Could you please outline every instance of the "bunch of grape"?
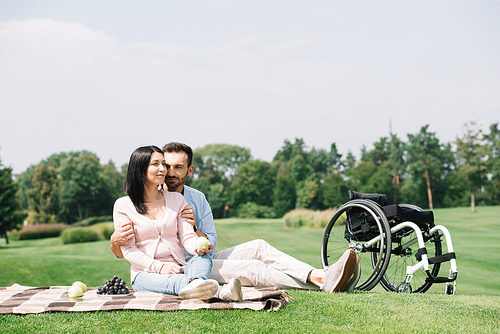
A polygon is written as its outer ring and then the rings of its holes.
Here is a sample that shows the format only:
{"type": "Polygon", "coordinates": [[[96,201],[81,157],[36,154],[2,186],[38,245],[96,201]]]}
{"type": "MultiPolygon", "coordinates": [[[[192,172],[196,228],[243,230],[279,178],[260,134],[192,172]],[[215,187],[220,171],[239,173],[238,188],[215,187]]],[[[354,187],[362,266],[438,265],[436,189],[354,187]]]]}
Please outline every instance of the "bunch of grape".
{"type": "Polygon", "coordinates": [[[126,286],[126,282],[122,279],[119,277],[115,275],[112,279],[106,281],[106,284],[103,286],[99,286],[98,289],[97,294],[101,295],[105,294],[112,295],[121,295],[128,294],[130,293],[127,287],[126,286]]]}

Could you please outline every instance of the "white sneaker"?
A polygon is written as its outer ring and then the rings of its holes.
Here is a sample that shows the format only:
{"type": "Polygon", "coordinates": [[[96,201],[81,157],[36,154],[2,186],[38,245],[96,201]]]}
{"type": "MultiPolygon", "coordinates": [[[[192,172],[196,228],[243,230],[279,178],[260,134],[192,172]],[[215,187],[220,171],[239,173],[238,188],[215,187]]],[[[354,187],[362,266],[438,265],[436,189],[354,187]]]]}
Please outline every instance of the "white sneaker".
{"type": "Polygon", "coordinates": [[[219,286],[218,282],[212,279],[205,280],[201,279],[195,279],[186,286],[179,291],[179,295],[180,299],[184,300],[189,299],[196,299],[207,300],[215,296],[219,290],[219,286]]]}
{"type": "Polygon", "coordinates": [[[241,289],[241,283],[239,279],[237,278],[233,278],[227,283],[229,284],[224,285],[219,292],[219,298],[224,300],[227,301],[240,301],[243,299],[243,295],[241,289]]]}

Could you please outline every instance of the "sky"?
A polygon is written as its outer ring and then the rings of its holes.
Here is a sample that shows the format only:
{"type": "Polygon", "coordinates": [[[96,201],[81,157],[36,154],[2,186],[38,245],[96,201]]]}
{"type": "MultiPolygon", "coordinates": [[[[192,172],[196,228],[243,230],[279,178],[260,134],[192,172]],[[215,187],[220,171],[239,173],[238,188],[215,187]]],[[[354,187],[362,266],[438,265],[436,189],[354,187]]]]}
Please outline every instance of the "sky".
{"type": "Polygon", "coordinates": [[[0,0],[0,157],[2,164],[20,173],[55,153],[86,150],[95,153],[103,164],[111,160],[118,166],[126,163],[135,147],[153,144],[159,146],[171,141],[184,142],[195,149],[210,144],[223,143],[249,148],[253,158],[270,161],[287,140],[303,139],[308,148],[329,149],[333,142],[344,156],[350,151],[358,157],[363,146],[369,149],[381,138],[394,133],[403,141],[426,125],[445,144],[463,135],[464,124],[475,121],[487,132],[489,125],[500,122],[500,0],[450,1],[390,1],[186,0],[180,1],[146,0],[95,0],[78,1],[56,0],[0,0]]]}

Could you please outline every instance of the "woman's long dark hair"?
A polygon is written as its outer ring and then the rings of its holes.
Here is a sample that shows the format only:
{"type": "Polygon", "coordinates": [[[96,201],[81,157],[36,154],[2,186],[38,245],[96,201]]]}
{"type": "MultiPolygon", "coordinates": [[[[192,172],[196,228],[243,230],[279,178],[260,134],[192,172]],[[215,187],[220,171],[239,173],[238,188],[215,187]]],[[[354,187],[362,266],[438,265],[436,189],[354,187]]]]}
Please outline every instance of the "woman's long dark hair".
{"type": "Polygon", "coordinates": [[[145,215],[147,212],[147,208],[144,199],[144,185],[147,181],[147,171],[153,152],[157,152],[163,155],[162,150],[156,146],[151,145],[137,148],[132,154],[130,158],[128,168],[125,185],[125,191],[132,201],[136,209],[140,214],[145,215]]]}

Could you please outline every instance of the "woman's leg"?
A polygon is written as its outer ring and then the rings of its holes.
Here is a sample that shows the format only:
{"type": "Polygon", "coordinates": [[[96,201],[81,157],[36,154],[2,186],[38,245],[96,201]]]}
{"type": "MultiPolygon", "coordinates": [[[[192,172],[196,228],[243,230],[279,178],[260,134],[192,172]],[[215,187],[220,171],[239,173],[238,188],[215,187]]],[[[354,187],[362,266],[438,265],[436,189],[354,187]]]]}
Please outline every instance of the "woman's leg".
{"type": "Polygon", "coordinates": [[[193,256],[187,263],[183,268],[184,274],[188,277],[190,281],[196,278],[199,278],[205,280],[209,279],[210,274],[212,269],[212,261],[211,257],[207,254],[202,256],[198,255],[193,256]]]}
{"type": "Polygon", "coordinates": [[[180,290],[189,284],[189,277],[184,274],[171,274],[167,275],[142,271],[135,278],[132,286],[135,291],[149,291],[173,295],[178,295],[180,290]]]}

